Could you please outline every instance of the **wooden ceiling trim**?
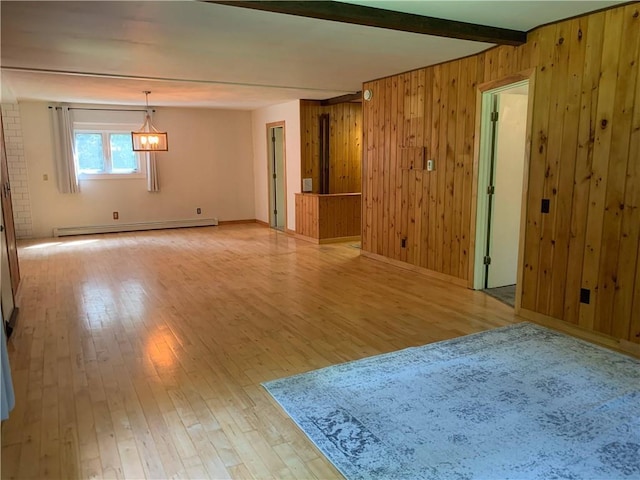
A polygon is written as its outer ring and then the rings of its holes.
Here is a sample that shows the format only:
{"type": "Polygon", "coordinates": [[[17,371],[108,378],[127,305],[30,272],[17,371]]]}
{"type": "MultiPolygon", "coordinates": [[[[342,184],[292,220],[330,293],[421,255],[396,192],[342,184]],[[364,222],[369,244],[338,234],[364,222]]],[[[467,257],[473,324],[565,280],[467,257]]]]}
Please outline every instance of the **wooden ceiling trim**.
{"type": "Polygon", "coordinates": [[[360,91],[351,94],[347,94],[339,96],[326,99],[321,101],[321,106],[327,106],[334,105],[342,103],[357,103],[362,101],[362,91],[360,91]]]}
{"type": "Polygon", "coordinates": [[[436,36],[496,44],[517,46],[526,43],[527,36],[526,32],[419,15],[333,1],[274,1],[208,0],[204,2],[298,16],[394,30],[436,36]]]}

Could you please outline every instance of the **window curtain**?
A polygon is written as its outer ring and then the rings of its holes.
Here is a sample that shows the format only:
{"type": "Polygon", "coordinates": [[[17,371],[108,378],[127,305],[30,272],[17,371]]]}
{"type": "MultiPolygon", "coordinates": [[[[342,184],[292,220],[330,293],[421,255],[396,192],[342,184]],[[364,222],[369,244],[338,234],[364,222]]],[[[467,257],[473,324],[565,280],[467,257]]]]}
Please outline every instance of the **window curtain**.
{"type": "MultiPolygon", "coordinates": [[[[147,190],[150,192],[159,192],[160,190],[156,157],[154,152],[147,153],[147,190]]],[[[147,113],[148,113],[151,118],[153,114],[153,109],[149,109],[147,113]]]]}
{"type": "Polygon", "coordinates": [[[80,191],[76,167],[75,156],[75,145],[73,133],[73,123],[71,117],[71,112],[69,106],[58,106],[50,108],[52,120],[54,145],[54,159],[56,167],[58,189],[62,193],[77,193],[80,191]]]}

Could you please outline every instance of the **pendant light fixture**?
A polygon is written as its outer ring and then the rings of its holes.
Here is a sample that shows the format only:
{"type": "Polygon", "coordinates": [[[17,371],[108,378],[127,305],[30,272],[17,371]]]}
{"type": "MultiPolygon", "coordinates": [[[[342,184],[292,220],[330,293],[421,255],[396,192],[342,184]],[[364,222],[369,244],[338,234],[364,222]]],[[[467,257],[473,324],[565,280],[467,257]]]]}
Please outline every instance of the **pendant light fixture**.
{"type": "Polygon", "coordinates": [[[148,95],[152,92],[149,91],[144,91],[146,99],[146,106],[145,121],[138,131],[131,132],[132,138],[133,151],[140,152],[145,152],[168,151],[168,138],[166,132],[160,132],[155,128],[153,127],[149,113],[148,95]]]}

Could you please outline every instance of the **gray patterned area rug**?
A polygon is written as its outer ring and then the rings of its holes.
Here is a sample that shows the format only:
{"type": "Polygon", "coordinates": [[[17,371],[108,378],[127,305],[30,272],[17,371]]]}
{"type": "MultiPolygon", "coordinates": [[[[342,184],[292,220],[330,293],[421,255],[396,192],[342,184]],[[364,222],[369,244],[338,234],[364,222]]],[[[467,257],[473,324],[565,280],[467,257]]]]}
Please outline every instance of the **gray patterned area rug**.
{"type": "Polygon", "coordinates": [[[264,387],[347,479],[640,479],[640,361],[613,352],[533,324],[523,323],[473,335],[369,358],[265,383],[264,387]]]}

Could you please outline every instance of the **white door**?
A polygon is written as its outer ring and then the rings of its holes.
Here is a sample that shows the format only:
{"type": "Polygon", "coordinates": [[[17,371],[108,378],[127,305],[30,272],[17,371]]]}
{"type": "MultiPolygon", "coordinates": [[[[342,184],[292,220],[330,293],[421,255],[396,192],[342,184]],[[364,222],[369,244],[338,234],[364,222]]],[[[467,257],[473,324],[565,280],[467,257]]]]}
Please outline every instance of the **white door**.
{"type": "Polygon", "coordinates": [[[528,96],[528,86],[497,93],[497,107],[498,115],[496,128],[495,149],[493,172],[493,194],[491,200],[489,232],[489,252],[490,262],[488,266],[486,288],[492,288],[516,284],[524,169],[528,96]]]}

